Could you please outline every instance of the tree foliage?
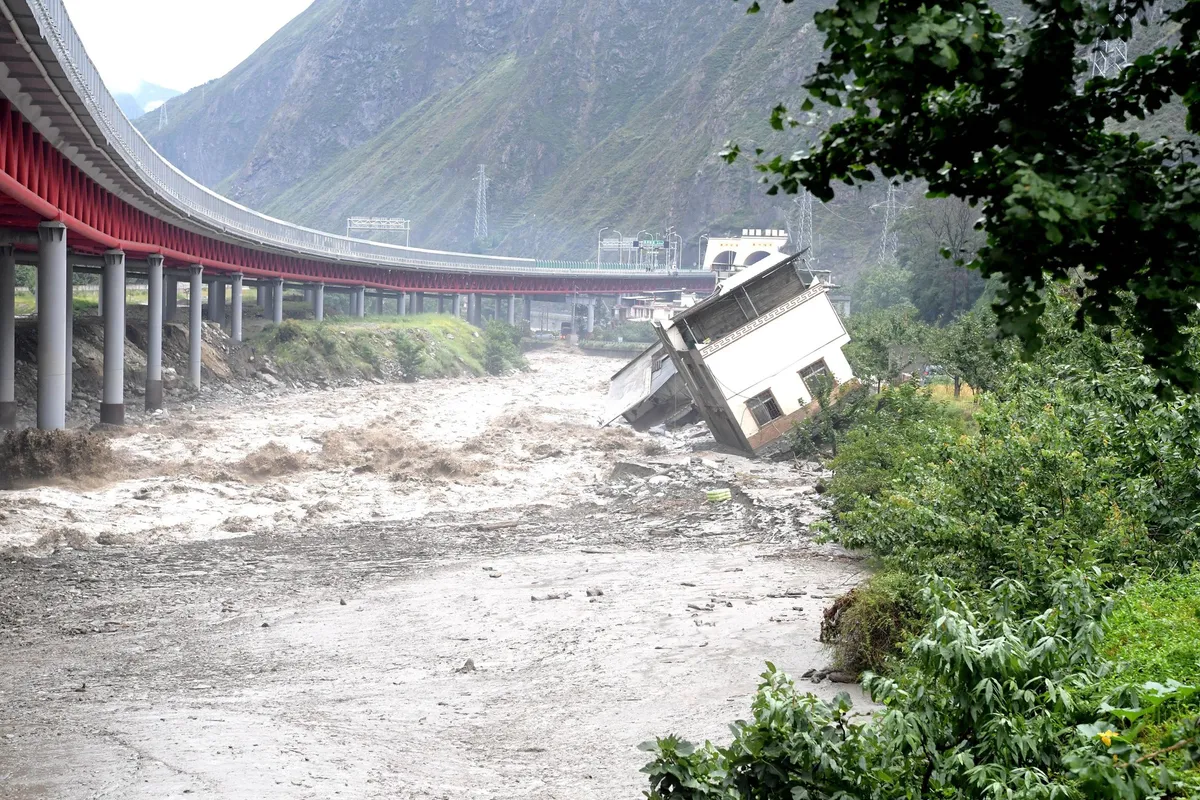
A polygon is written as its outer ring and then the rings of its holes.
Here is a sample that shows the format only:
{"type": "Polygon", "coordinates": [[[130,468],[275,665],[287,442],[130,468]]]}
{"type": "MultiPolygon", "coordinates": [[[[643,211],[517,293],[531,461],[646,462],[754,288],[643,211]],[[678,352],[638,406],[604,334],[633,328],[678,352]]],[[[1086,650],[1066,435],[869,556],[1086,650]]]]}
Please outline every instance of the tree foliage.
{"type": "MultiPolygon", "coordinates": [[[[1078,54],[1102,41],[1127,38],[1150,4],[1145,0],[1026,2],[1022,21],[1010,25],[986,0],[945,0],[936,4],[904,0],[842,0],[815,15],[815,27],[824,35],[825,57],[805,83],[804,112],[820,103],[845,110],[810,151],[772,158],[758,151],[771,193],[807,189],[823,201],[832,198],[835,181],[853,185],[876,179],[926,181],[931,197],[955,197],[979,209],[987,242],[969,263],[985,277],[1002,279],[995,303],[1002,331],[1018,336],[1030,353],[1042,344],[1046,283],[1076,281],[1078,323],[1114,324],[1123,291],[1136,299],[1127,324],[1159,376],[1188,388],[1200,388],[1200,372],[1186,354],[1192,337],[1188,327],[1200,299],[1200,155],[1194,139],[1148,141],[1112,126],[1151,114],[1174,100],[1186,107],[1188,132],[1200,131],[1200,0],[1173,3],[1164,14],[1170,42],[1135,60],[1116,77],[1084,79],[1085,62],[1078,54]]],[[[771,115],[776,129],[800,125],[781,104],[771,115]]],[[[738,158],[738,146],[728,146],[726,159],[738,158]]]]}
{"type": "Polygon", "coordinates": [[[1110,608],[1081,574],[1067,575],[1055,585],[1049,607],[1034,616],[1019,615],[1027,590],[1018,581],[997,581],[979,611],[947,581],[933,579],[922,596],[932,624],[911,644],[912,669],[896,680],[867,675],[864,689],[882,708],[865,724],[852,719],[850,697],[842,693],[830,704],[798,691],[794,683],[769,663],[749,719],[731,724],[732,743],[696,747],[672,735],[642,746],[656,756],[647,767],[651,800],[779,800],[929,798],[1010,798],[1014,800],[1142,799],[1177,791],[1185,778],[1165,763],[1166,754],[1183,751],[1192,762],[1198,757],[1195,721],[1173,728],[1152,748],[1137,743],[1140,726],[1159,704],[1196,695],[1192,686],[1151,684],[1103,698],[1093,688],[1110,667],[1099,654],[1103,621],[1110,608]]]}
{"type": "Polygon", "coordinates": [[[846,546],[869,549],[910,574],[934,571],[979,588],[1004,575],[1021,579],[1040,600],[1061,570],[1101,565],[1109,574],[1140,568],[1175,570],[1191,567],[1200,557],[1200,497],[1194,489],[1200,461],[1200,400],[1190,396],[1162,399],[1132,337],[1123,331],[1075,333],[1070,326],[1074,304],[1053,298],[1047,317],[1046,346],[1034,361],[1005,363],[993,390],[971,416],[976,435],[964,435],[962,423],[934,410],[940,405],[909,385],[885,391],[872,414],[865,414],[843,440],[830,489],[838,514],[838,535],[846,546]]]}
{"type": "Polygon", "coordinates": [[[960,200],[948,199],[919,199],[904,213],[899,228],[901,244],[898,255],[900,263],[908,275],[907,297],[917,309],[921,321],[933,324],[947,324],[972,309],[984,291],[985,281],[979,273],[965,268],[962,263],[972,260],[985,240],[975,226],[980,214],[960,200]]]}
{"type": "Polygon", "coordinates": [[[844,351],[856,375],[865,380],[871,380],[879,386],[885,381],[893,381],[926,351],[924,338],[927,328],[917,320],[915,308],[906,304],[853,314],[847,321],[852,340],[844,351]]]}

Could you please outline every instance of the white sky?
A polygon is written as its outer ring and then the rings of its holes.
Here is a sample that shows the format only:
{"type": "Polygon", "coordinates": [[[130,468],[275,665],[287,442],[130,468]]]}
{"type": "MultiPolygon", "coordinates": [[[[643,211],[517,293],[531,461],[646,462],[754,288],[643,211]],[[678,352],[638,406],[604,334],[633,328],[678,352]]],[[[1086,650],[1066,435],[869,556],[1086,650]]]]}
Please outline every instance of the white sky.
{"type": "Polygon", "coordinates": [[[133,91],[142,80],[182,92],[229,72],[294,17],[309,6],[314,0],[64,0],[69,14],[91,58],[111,91],[133,91]]]}

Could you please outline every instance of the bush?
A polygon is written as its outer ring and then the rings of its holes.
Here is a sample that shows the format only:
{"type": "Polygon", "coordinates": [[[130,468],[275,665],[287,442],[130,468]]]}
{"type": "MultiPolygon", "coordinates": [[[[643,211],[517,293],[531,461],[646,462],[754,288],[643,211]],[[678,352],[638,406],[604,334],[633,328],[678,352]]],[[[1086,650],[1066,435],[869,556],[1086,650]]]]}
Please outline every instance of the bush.
{"type": "Polygon", "coordinates": [[[672,735],[642,746],[656,755],[648,767],[651,800],[785,800],[797,798],[1103,798],[1141,800],[1179,789],[1185,776],[1166,761],[1172,751],[1190,764],[1200,758],[1195,721],[1172,730],[1151,748],[1135,742],[1141,723],[1159,704],[1196,695],[1191,686],[1148,686],[1122,692],[1130,705],[1111,703],[1093,688],[1109,667],[1098,652],[1107,605],[1082,576],[1074,574],[1052,588],[1053,606],[1034,616],[1019,618],[1014,610],[1026,604],[1028,592],[1019,582],[999,582],[987,595],[978,614],[949,583],[932,579],[921,598],[930,623],[909,650],[914,667],[896,681],[868,675],[863,687],[882,708],[866,724],[852,721],[850,696],[842,692],[831,704],[799,691],[789,678],[769,663],[748,721],[733,722],[733,742],[725,748],[708,743],[698,748],[672,735]]]}
{"type": "Polygon", "coordinates": [[[304,327],[296,320],[292,319],[283,320],[276,328],[275,333],[278,342],[283,343],[303,339],[305,335],[304,327]]]}
{"type": "Polygon", "coordinates": [[[397,332],[395,338],[395,347],[397,363],[405,382],[414,382],[420,377],[422,368],[425,362],[425,347],[414,335],[404,332],[397,332]]]}
{"type": "Polygon", "coordinates": [[[501,322],[493,321],[488,324],[484,334],[485,344],[484,367],[488,374],[501,375],[513,369],[525,369],[527,364],[518,347],[520,340],[520,330],[501,322]]]}
{"type": "Polygon", "coordinates": [[[906,573],[886,571],[875,575],[837,600],[825,613],[821,628],[820,641],[832,647],[834,655],[834,666],[837,670],[857,675],[867,670],[882,672],[890,668],[891,662],[903,652],[903,646],[919,627],[919,612],[916,602],[918,583],[906,573]]]}

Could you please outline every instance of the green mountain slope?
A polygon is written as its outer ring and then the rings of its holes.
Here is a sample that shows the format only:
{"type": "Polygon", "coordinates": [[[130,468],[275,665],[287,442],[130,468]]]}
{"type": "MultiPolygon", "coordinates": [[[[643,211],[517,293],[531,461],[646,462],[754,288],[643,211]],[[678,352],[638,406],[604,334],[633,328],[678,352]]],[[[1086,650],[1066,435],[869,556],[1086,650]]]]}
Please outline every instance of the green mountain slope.
{"type": "Polygon", "coordinates": [[[809,22],[817,0],[747,17],[741,5],[720,1],[640,0],[636,3],[494,0],[486,5],[462,0],[319,0],[229,75],[170,102],[165,113],[140,121],[152,143],[189,174],[253,207],[315,227],[341,231],[347,216],[376,214],[412,217],[416,245],[461,248],[472,247],[477,165],[489,167],[490,246],[495,252],[587,259],[602,225],[630,234],[674,226],[693,246],[684,261],[694,262],[696,235],[752,227],[785,227],[792,201],[765,197],[748,164],[727,167],[716,155],[728,138],[786,149],[796,144],[769,130],[770,107],[793,91],[820,52],[809,22]]]}

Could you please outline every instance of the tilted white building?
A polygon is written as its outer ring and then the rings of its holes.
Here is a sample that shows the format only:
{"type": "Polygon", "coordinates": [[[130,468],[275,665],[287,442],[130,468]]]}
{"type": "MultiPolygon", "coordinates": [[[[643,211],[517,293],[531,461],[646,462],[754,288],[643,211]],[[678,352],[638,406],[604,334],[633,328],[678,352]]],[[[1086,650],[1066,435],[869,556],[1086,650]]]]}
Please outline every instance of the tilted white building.
{"type": "Polygon", "coordinates": [[[750,455],[778,439],[816,409],[814,399],[819,381],[831,381],[835,387],[854,378],[842,349],[851,339],[829,298],[828,287],[817,274],[806,269],[802,256],[794,256],[779,263],[764,263],[744,269],[720,285],[715,294],[666,322],[654,323],[659,337],[717,442],[750,455]]]}

